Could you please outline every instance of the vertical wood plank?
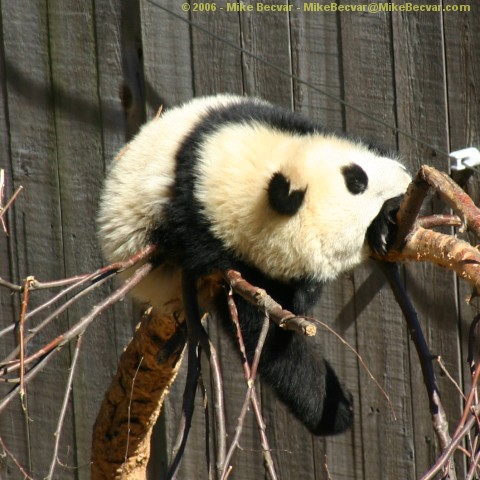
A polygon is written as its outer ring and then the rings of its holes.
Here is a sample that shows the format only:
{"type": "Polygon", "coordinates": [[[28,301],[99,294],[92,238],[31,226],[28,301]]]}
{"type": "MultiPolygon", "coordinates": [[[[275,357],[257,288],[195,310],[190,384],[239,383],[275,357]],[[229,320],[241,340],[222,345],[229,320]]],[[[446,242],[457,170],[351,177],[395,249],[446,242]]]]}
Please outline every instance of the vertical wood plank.
{"type": "Polygon", "coordinates": [[[194,86],[195,96],[201,96],[222,93],[232,93],[243,94],[242,54],[237,47],[241,47],[240,15],[235,12],[226,11],[228,0],[221,0],[215,3],[217,7],[216,12],[199,12],[191,11],[190,18],[195,26],[191,28],[192,48],[192,65],[194,76],[194,86]]]}
{"type": "MultiPolygon", "coordinates": [[[[13,180],[13,171],[10,141],[11,133],[9,119],[6,60],[6,46],[4,42],[3,27],[3,11],[0,4],[0,144],[0,169],[5,170],[4,203],[11,197],[16,187],[13,180]]],[[[0,428],[1,436],[6,445],[15,455],[20,464],[29,470],[29,455],[27,441],[27,430],[19,401],[15,401],[10,405],[8,414],[0,415],[0,428]]],[[[19,283],[15,224],[15,204],[3,218],[8,230],[8,237],[0,226],[0,277],[19,283]]],[[[12,295],[9,290],[2,288],[0,292],[0,329],[14,322],[18,317],[20,299],[18,295],[12,295]]],[[[0,358],[4,358],[16,345],[16,336],[12,333],[3,337],[0,343],[0,358]]],[[[4,456],[4,460],[0,464],[0,478],[10,479],[12,471],[16,468],[10,458],[4,456]]],[[[2,396],[9,391],[10,385],[0,384],[0,395],[2,396]]]]}
{"type": "MultiPolygon", "coordinates": [[[[33,5],[25,2],[2,2],[3,37],[5,54],[6,86],[8,105],[8,120],[10,127],[10,142],[11,168],[14,185],[22,184],[25,189],[15,208],[15,242],[18,250],[16,260],[20,278],[31,275],[43,280],[60,278],[65,275],[63,256],[60,198],[55,125],[52,109],[51,83],[48,42],[48,10],[46,2],[37,2],[33,5]]],[[[42,373],[41,379],[36,379],[28,388],[28,417],[36,420],[32,422],[20,414],[19,419],[26,423],[18,429],[19,439],[26,443],[18,452],[28,451],[28,458],[18,458],[34,476],[43,477],[47,472],[52,457],[56,414],[60,409],[65,378],[58,372],[67,372],[70,361],[67,349],[62,354],[58,355],[42,373]],[[28,431],[28,438],[22,435],[28,431]]],[[[59,454],[66,464],[75,464],[72,454],[74,446],[73,426],[70,418],[65,421],[63,436],[64,443],[59,454]]],[[[48,340],[48,331],[39,335],[28,350],[33,351],[48,340]]],[[[58,321],[56,328],[64,329],[67,325],[64,318],[58,321]]],[[[31,306],[40,301],[44,296],[38,294],[32,301],[31,306]]],[[[71,478],[71,470],[66,469],[64,478],[71,478]]]]}
{"type": "Polygon", "coordinates": [[[162,105],[166,107],[179,104],[193,97],[191,45],[190,40],[190,26],[176,17],[178,15],[185,19],[189,19],[188,13],[182,12],[179,2],[174,0],[142,0],[140,4],[141,8],[142,37],[145,83],[147,107],[147,118],[152,118],[162,105]]]}
{"type": "MultiPolygon", "coordinates": [[[[454,151],[468,146],[480,146],[480,140],[480,35],[477,27],[480,16],[480,3],[470,4],[470,12],[445,12],[443,16],[447,83],[446,91],[448,106],[449,134],[450,150],[454,151]]],[[[468,392],[471,386],[471,376],[469,367],[467,363],[469,330],[470,324],[478,311],[476,307],[468,305],[465,300],[471,294],[471,288],[464,282],[460,280],[459,285],[458,303],[459,315],[459,360],[460,370],[463,374],[463,383],[464,391],[468,392]]],[[[480,186],[476,174],[468,182],[465,188],[478,206],[480,199],[480,186]]],[[[479,240],[472,234],[467,234],[465,239],[474,246],[479,240]]],[[[465,459],[456,461],[465,468],[465,459]]],[[[455,426],[452,420],[451,427],[455,426]]]]}
{"type": "Polygon", "coordinates": [[[244,55],[243,67],[245,92],[249,95],[262,97],[274,103],[292,109],[292,81],[288,75],[292,70],[292,56],[290,46],[290,29],[289,16],[281,12],[262,14],[255,12],[245,12],[240,15],[242,46],[253,55],[244,55]],[[275,69],[256,59],[256,56],[278,67],[275,69]],[[286,73],[282,75],[279,70],[286,73]]]}
{"type": "MultiPolygon", "coordinates": [[[[65,274],[69,276],[82,272],[95,270],[103,262],[96,239],[95,222],[99,193],[105,170],[103,155],[102,112],[99,100],[98,63],[93,3],[83,4],[68,0],[51,0],[48,5],[49,39],[56,137],[56,152],[58,160],[63,246],[63,253],[65,260],[65,274]]],[[[115,348],[115,327],[110,316],[110,321],[102,327],[100,321],[91,327],[85,338],[79,364],[79,370],[73,386],[72,413],[75,423],[75,445],[61,444],[75,451],[74,465],[80,469],[75,474],[82,478],[89,478],[90,444],[92,426],[104,393],[104,385],[108,384],[112,367],[116,364],[119,352],[115,348]],[[92,365],[108,365],[111,369],[99,369],[94,376],[90,374],[92,365]]],[[[68,321],[72,325],[107,294],[108,289],[101,289],[69,308],[68,321]]],[[[60,457],[60,462],[69,464],[60,457]]]]}
{"type": "MultiPolygon", "coordinates": [[[[357,413],[359,420],[360,437],[356,437],[355,446],[363,461],[363,478],[414,478],[411,441],[413,429],[409,403],[410,394],[408,381],[407,342],[400,312],[391,294],[385,289],[381,289],[383,281],[378,271],[370,271],[367,267],[355,270],[353,302],[357,322],[356,342],[359,353],[389,396],[398,419],[394,420],[389,405],[378,388],[372,383],[363,367],[358,368],[359,396],[357,413]],[[361,451],[357,448],[361,442],[361,451]]],[[[390,125],[395,125],[395,88],[390,19],[389,14],[361,15],[343,13],[341,17],[341,29],[345,101],[390,125]]],[[[379,143],[396,148],[395,134],[388,128],[347,107],[345,109],[345,125],[348,132],[376,139],[379,143]]]]}
{"type": "MultiPolygon", "coordinates": [[[[392,16],[395,60],[398,126],[409,133],[448,151],[448,122],[445,93],[446,80],[445,75],[444,40],[441,16],[424,14],[411,15],[398,13],[392,16]]],[[[454,378],[460,379],[459,361],[460,356],[457,332],[456,287],[454,276],[431,265],[414,265],[407,268],[407,287],[418,310],[426,338],[432,352],[441,355],[454,378]]],[[[412,412],[414,424],[414,438],[416,475],[420,476],[433,462],[438,451],[431,425],[426,394],[424,390],[416,352],[412,350],[410,357],[412,392],[412,412]]],[[[416,166],[423,162],[443,170],[448,168],[446,158],[400,134],[399,143],[401,152],[416,166]]],[[[438,377],[442,398],[450,424],[454,425],[460,413],[461,403],[453,385],[444,378],[438,377]]],[[[462,478],[464,473],[459,465],[458,476],[462,478]]],[[[431,208],[445,208],[434,203],[431,208]]]]}
{"type": "Polygon", "coordinates": [[[295,110],[304,112],[312,118],[317,119],[331,130],[344,130],[343,106],[336,100],[312,88],[311,85],[325,92],[338,98],[343,98],[343,89],[341,73],[341,44],[339,40],[339,24],[337,15],[307,12],[294,9],[290,17],[292,60],[292,74],[309,83],[304,83],[294,80],[293,85],[294,106],[295,110]]]}

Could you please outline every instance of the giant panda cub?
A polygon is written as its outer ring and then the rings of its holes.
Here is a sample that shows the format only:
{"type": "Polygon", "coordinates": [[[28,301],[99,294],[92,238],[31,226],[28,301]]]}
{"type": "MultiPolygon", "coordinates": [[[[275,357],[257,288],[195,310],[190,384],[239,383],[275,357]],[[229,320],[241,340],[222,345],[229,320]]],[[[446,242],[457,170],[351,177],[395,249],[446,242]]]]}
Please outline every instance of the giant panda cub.
{"type": "MultiPolygon", "coordinates": [[[[152,242],[158,247],[155,269],[133,292],[140,301],[162,306],[181,291],[182,275],[195,279],[220,269],[235,268],[252,284],[263,288],[286,309],[305,315],[318,299],[323,284],[358,265],[372,252],[385,252],[391,239],[399,200],[411,178],[402,164],[360,141],[328,132],[315,122],[261,100],[229,95],[221,95],[197,99],[167,111],[144,126],[113,163],[103,190],[98,219],[100,241],[107,261],[113,262],[125,259],[152,242]]],[[[338,379],[330,364],[316,352],[306,338],[271,324],[258,369],[262,378],[291,411],[313,434],[326,435],[342,432],[351,426],[353,419],[352,397],[338,379]]],[[[264,315],[240,298],[236,298],[248,358],[252,360],[264,315]]]]}

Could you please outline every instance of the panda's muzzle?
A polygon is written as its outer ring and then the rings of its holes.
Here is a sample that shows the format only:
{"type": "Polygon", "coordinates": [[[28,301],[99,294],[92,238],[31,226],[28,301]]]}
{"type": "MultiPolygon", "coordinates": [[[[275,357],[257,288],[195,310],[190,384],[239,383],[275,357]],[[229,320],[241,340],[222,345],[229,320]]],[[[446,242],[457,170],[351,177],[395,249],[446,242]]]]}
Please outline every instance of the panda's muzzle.
{"type": "Polygon", "coordinates": [[[375,253],[382,255],[386,254],[395,239],[397,230],[396,215],[404,195],[400,195],[384,202],[383,206],[368,228],[366,234],[366,240],[370,249],[375,253]]]}

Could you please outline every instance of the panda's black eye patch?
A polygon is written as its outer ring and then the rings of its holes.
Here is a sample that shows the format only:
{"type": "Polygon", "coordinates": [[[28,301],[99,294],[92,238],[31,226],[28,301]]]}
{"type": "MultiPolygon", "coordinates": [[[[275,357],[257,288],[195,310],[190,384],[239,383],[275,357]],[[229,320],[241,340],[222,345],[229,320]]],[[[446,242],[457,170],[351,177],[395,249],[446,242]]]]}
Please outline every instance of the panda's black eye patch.
{"type": "Polygon", "coordinates": [[[279,172],[277,172],[271,177],[268,187],[268,197],[270,205],[274,210],[281,214],[288,215],[294,215],[298,211],[302,204],[305,196],[306,190],[290,190],[290,183],[289,179],[279,172]]]}
{"type": "Polygon", "coordinates": [[[341,171],[344,177],[346,186],[350,193],[354,195],[360,194],[364,192],[367,188],[368,184],[368,177],[366,173],[359,165],[355,164],[351,164],[347,166],[344,166],[341,171]]]}

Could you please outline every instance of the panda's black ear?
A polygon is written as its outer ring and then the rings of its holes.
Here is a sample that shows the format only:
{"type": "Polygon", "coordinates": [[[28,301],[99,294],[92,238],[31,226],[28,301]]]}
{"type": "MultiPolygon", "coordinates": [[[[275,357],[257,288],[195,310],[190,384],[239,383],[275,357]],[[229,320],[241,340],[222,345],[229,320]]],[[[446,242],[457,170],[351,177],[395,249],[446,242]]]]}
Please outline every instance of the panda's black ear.
{"type": "Polygon", "coordinates": [[[286,215],[294,215],[300,208],[304,200],[306,189],[300,190],[291,190],[290,182],[288,178],[278,171],[271,177],[268,187],[268,197],[270,205],[276,212],[286,215]]]}

